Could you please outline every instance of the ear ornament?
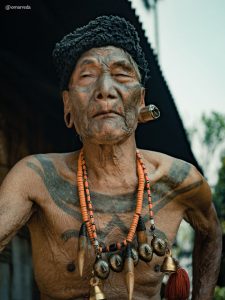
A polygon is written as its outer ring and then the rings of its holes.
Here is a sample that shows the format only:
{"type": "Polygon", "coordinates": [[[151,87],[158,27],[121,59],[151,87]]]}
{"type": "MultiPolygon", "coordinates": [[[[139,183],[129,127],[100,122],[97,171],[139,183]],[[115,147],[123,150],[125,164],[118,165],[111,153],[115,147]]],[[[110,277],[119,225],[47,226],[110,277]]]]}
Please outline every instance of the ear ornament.
{"type": "Polygon", "coordinates": [[[150,104],[150,105],[144,107],[140,110],[138,120],[139,123],[145,123],[154,120],[158,119],[160,116],[160,110],[154,104],[150,104]]]}

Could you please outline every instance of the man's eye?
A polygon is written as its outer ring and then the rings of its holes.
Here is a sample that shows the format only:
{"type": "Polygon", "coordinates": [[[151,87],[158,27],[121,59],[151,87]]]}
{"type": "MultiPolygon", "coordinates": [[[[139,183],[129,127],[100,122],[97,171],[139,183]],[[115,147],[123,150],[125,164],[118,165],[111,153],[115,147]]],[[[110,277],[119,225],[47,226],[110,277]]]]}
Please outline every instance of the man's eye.
{"type": "Polygon", "coordinates": [[[126,73],[116,73],[113,75],[115,79],[116,80],[120,82],[127,82],[131,80],[131,78],[130,74],[126,73]]]}
{"type": "Polygon", "coordinates": [[[82,79],[83,78],[88,77],[92,77],[93,75],[89,73],[84,73],[86,74],[81,74],[82,79]]]}
{"type": "Polygon", "coordinates": [[[120,76],[123,77],[121,76],[125,77],[129,77],[129,74],[121,73],[117,73],[113,75],[116,76],[120,76]]]}

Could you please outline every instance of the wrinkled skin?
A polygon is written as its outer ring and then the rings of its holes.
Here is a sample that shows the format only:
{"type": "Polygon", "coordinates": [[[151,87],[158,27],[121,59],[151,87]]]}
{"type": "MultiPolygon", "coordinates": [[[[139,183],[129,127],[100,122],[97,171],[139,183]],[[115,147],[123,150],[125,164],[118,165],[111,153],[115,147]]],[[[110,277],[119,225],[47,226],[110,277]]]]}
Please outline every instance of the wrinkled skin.
{"type": "MultiPolygon", "coordinates": [[[[140,83],[140,77],[137,68],[128,55],[119,48],[109,47],[92,49],[83,54],[78,61],[70,80],[68,91],[63,91],[64,117],[68,127],[74,127],[82,139],[88,174],[88,179],[93,205],[98,237],[100,241],[109,244],[123,240],[127,235],[135,208],[138,179],[136,168],[136,145],[134,136],[139,112],[144,103],[144,90],[140,83]]],[[[91,245],[87,247],[83,278],[79,277],[77,255],[78,235],[82,220],[80,210],[76,182],[78,152],[62,154],[46,154],[29,156],[20,161],[9,173],[1,186],[0,195],[0,249],[1,251],[23,224],[27,224],[31,235],[32,249],[35,277],[43,300],[56,300],[83,299],[89,294],[89,282],[95,257],[91,245]]],[[[192,300],[211,300],[218,273],[221,251],[221,232],[211,198],[209,186],[199,172],[190,164],[161,153],[140,150],[150,178],[156,229],[156,234],[173,245],[180,223],[184,219],[190,223],[195,230],[196,235],[193,256],[193,289],[192,300]]],[[[159,268],[165,258],[154,255],[152,261],[148,263],[141,261],[135,268],[134,300],[159,300],[163,274],[159,268]]],[[[127,299],[127,294],[124,273],[112,273],[104,283],[104,291],[108,300],[127,299]]],[[[147,228],[149,230],[148,205],[145,192],[142,214],[147,228]]],[[[148,241],[152,238],[147,229],[148,241]]]]}
{"type": "Polygon", "coordinates": [[[133,134],[136,128],[139,110],[144,104],[144,90],[139,83],[138,76],[126,54],[123,50],[112,47],[92,49],[84,54],[79,60],[70,80],[69,88],[69,92],[65,91],[63,95],[65,105],[70,106],[71,113],[77,133],[81,136],[84,142],[99,144],[114,144],[122,141],[132,134],[133,134]]]}

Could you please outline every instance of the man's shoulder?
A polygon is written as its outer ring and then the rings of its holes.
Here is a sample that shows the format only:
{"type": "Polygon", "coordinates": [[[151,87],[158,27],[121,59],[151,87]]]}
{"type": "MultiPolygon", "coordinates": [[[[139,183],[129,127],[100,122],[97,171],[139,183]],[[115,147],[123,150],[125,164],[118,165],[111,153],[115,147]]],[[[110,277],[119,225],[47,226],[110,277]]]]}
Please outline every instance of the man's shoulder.
{"type": "Polygon", "coordinates": [[[185,165],[187,168],[187,166],[191,167],[191,166],[195,167],[193,165],[181,159],[177,158],[174,157],[164,153],[155,151],[140,149],[141,152],[145,159],[149,162],[158,163],[159,165],[166,166],[171,166],[172,164],[176,164],[178,167],[182,169],[185,165]]]}
{"type": "Polygon", "coordinates": [[[141,150],[145,159],[149,163],[153,163],[156,167],[156,171],[162,179],[166,179],[171,182],[174,187],[182,186],[183,187],[193,185],[198,182],[202,180],[202,176],[194,165],[181,159],[176,158],[166,154],[159,152],[152,151],[146,150],[141,150]]]}
{"type": "Polygon", "coordinates": [[[30,163],[41,164],[49,163],[51,160],[51,163],[55,165],[56,163],[57,165],[64,164],[69,164],[77,161],[79,153],[79,151],[73,151],[75,152],[61,153],[40,153],[27,156],[20,160],[22,161],[18,162],[22,164],[29,165],[30,163]]]}
{"type": "Polygon", "coordinates": [[[48,170],[48,172],[53,171],[59,171],[66,172],[69,168],[73,169],[76,168],[76,163],[79,151],[75,152],[67,153],[42,153],[30,155],[23,158],[17,162],[10,172],[15,173],[16,176],[22,176],[27,178],[28,182],[33,181],[41,176],[44,172],[48,170]],[[40,175],[38,176],[32,176],[34,175],[40,175]]]}

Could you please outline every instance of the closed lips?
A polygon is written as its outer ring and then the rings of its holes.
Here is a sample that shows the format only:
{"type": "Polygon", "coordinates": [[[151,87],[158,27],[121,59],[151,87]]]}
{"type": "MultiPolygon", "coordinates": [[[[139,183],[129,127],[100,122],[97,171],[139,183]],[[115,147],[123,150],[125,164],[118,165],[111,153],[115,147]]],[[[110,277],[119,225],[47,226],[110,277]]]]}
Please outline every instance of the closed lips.
{"type": "Polygon", "coordinates": [[[116,114],[121,116],[122,115],[118,113],[118,112],[110,110],[111,111],[101,111],[95,114],[93,117],[96,117],[102,115],[112,114],[116,114]]]}

